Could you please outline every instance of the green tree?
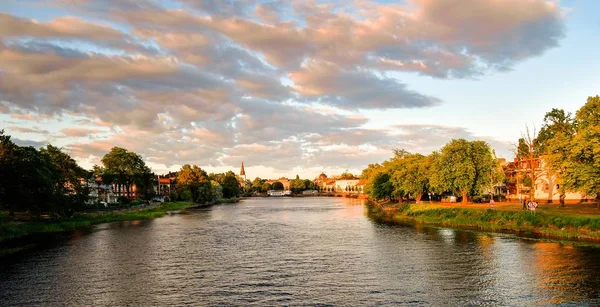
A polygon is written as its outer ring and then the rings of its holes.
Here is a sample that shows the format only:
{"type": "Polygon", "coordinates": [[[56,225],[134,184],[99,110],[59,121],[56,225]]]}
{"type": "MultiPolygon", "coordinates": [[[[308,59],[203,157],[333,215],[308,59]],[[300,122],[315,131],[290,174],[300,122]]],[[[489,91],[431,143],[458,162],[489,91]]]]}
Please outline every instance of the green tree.
{"type": "Polygon", "coordinates": [[[549,183],[550,189],[549,193],[550,197],[549,202],[552,201],[551,196],[556,183],[560,194],[560,203],[563,207],[566,192],[563,175],[568,164],[569,157],[568,153],[571,140],[575,134],[575,125],[571,113],[567,113],[563,110],[554,108],[545,115],[543,125],[535,141],[536,146],[539,152],[544,155],[544,164],[553,181],[549,183]]]}
{"type": "Polygon", "coordinates": [[[83,209],[84,204],[88,197],[90,191],[81,182],[88,177],[88,172],[81,168],[72,157],[62,151],[57,147],[48,144],[46,147],[40,149],[40,153],[48,158],[53,167],[58,173],[56,176],[56,183],[58,202],[61,208],[60,212],[67,215],[72,215],[75,211],[83,209]]]}
{"type": "Polygon", "coordinates": [[[393,190],[394,190],[393,185],[390,174],[386,172],[381,172],[376,174],[372,180],[368,183],[367,190],[368,195],[372,198],[377,200],[389,198],[391,201],[393,190]]]}
{"type": "Polygon", "coordinates": [[[151,171],[146,165],[141,156],[135,153],[119,147],[113,147],[110,152],[105,155],[102,159],[103,166],[101,174],[104,182],[109,183],[116,183],[119,194],[121,193],[123,185],[128,196],[130,195],[132,185],[136,183],[148,182],[147,178],[151,175],[151,171]]]}
{"type": "Polygon", "coordinates": [[[305,190],[311,190],[315,189],[315,185],[314,182],[308,179],[305,179],[304,182],[304,186],[305,190]]]}
{"type": "Polygon", "coordinates": [[[252,191],[257,192],[261,192],[262,188],[262,186],[264,182],[261,178],[257,177],[252,181],[251,187],[252,191]]]}
{"type": "Polygon", "coordinates": [[[72,211],[69,203],[63,203],[65,186],[60,183],[64,181],[61,171],[53,162],[48,154],[39,151],[32,147],[21,147],[16,145],[10,140],[10,136],[5,136],[4,132],[0,130],[0,169],[4,175],[0,182],[0,205],[9,211],[9,215],[13,216],[16,211],[28,211],[38,214],[45,212],[60,216],[67,215],[72,211]]]}
{"type": "Polygon", "coordinates": [[[371,180],[375,175],[383,170],[382,166],[380,164],[376,163],[377,164],[369,164],[368,167],[363,170],[361,174],[360,178],[364,180],[371,180]]]}
{"type": "Polygon", "coordinates": [[[192,201],[202,203],[213,200],[209,195],[207,198],[207,191],[211,191],[212,185],[206,171],[195,165],[191,166],[187,164],[182,166],[177,175],[177,189],[180,196],[186,190],[190,191],[192,201]]]}
{"type": "Polygon", "coordinates": [[[392,180],[394,189],[398,195],[404,195],[408,194],[413,195],[416,201],[420,202],[423,194],[428,192],[430,172],[432,162],[432,158],[419,154],[407,154],[399,158],[400,166],[392,175],[392,180]]]}
{"type": "Polygon", "coordinates": [[[568,158],[564,166],[564,183],[566,187],[572,190],[579,191],[591,195],[596,195],[596,201],[600,209],[600,96],[588,97],[587,103],[576,112],[574,136],[568,145],[568,158]]]}
{"type": "Polygon", "coordinates": [[[441,153],[433,161],[432,166],[433,170],[430,177],[430,185],[433,190],[439,193],[450,191],[454,193],[459,193],[462,197],[462,202],[467,204],[469,195],[479,194],[485,189],[491,187],[492,182],[493,172],[496,167],[496,162],[491,149],[488,144],[483,141],[468,141],[464,139],[454,139],[441,149],[441,153]]]}
{"type": "Polygon", "coordinates": [[[348,171],[345,172],[340,175],[340,177],[341,179],[346,180],[353,179],[355,178],[353,174],[349,173],[348,171]]]}
{"type": "Polygon", "coordinates": [[[261,187],[261,192],[265,193],[269,190],[273,189],[272,185],[267,182],[264,182],[261,187]]]}
{"type": "Polygon", "coordinates": [[[272,189],[275,190],[284,190],[284,184],[278,181],[272,184],[272,189]]]}
{"type": "Polygon", "coordinates": [[[296,175],[296,178],[290,182],[290,188],[293,193],[299,193],[307,189],[306,185],[304,180],[300,179],[298,175],[296,175]]]}
{"type": "Polygon", "coordinates": [[[237,176],[231,171],[229,171],[224,174],[222,183],[220,183],[223,189],[223,197],[226,198],[230,198],[239,197],[240,191],[240,185],[237,176]]]}

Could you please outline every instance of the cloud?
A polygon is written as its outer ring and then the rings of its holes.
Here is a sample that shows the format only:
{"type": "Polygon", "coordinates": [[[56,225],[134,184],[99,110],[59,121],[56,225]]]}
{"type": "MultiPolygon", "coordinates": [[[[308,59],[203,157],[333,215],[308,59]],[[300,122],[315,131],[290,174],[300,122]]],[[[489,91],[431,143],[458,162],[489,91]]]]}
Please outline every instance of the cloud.
{"type": "Polygon", "coordinates": [[[103,131],[98,129],[78,128],[66,128],[61,130],[61,133],[66,137],[81,137],[90,136],[101,132],[103,131]]]}
{"type": "MultiPolygon", "coordinates": [[[[113,146],[122,146],[140,153],[155,167],[163,169],[190,163],[215,166],[238,165],[241,161],[282,171],[292,165],[300,165],[307,169],[340,167],[356,169],[385,158],[394,147],[424,153],[438,149],[453,137],[478,138],[465,128],[434,125],[401,125],[378,130],[364,129],[369,120],[360,113],[368,109],[432,109],[443,103],[443,99],[411,88],[407,74],[430,78],[483,78],[487,75],[507,70],[558,45],[565,32],[564,11],[558,2],[542,0],[410,0],[401,5],[368,1],[322,3],[314,1],[177,1],[174,6],[162,1],[107,0],[56,0],[43,4],[53,6],[53,19],[35,20],[38,12],[24,10],[24,18],[0,12],[0,112],[16,119],[40,122],[39,133],[50,129],[42,119],[53,117],[78,120],[82,127],[63,127],[61,141],[76,156],[87,161],[96,161],[113,146]]],[[[499,152],[504,144],[485,137],[499,152]]],[[[20,133],[33,133],[32,127],[24,124],[20,133]]]]}
{"type": "Polygon", "coordinates": [[[8,128],[12,131],[15,131],[20,133],[35,134],[49,134],[49,131],[38,127],[24,127],[12,126],[8,128]]]}
{"type": "Polygon", "coordinates": [[[41,147],[46,146],[47,142],[41,141],[25,140],[17,138],[11,138],[11,142],[12,140],[16,145],[25,147],[30,146],[38,149],[41,147]]]}
{"type": "Polygon", "coordinates": [[[438,105],[441,101],[436,98],[426,96],[406,89],[406,85],[400,83],[391,78],[377,77],[369,72],[357,70],[343,70],[331,63],[319,62],[314,62],[307,65],[298,71],[291,72],[289,76],[294,82],[294,90],[303,96],[318,98],[320,102],[337,106],[341,108],[383,109],[396,108],[420,108],[438,105]]]}

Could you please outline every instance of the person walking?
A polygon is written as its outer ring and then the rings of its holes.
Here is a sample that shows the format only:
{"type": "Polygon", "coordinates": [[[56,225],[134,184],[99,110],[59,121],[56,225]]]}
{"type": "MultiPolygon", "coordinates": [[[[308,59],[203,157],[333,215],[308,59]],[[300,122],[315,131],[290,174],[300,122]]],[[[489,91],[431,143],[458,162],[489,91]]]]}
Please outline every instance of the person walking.
{"type": "Polygon", "coordinates": [[[522,210],[528,210],[527,205],[527,199],[525,196],[522,201],[522,210]]]}
{"type": "Polygon", "coordinates": [[[494,209],[494,201],[493,194],[490,198],[490,208],[493,209],[494,209]]]}

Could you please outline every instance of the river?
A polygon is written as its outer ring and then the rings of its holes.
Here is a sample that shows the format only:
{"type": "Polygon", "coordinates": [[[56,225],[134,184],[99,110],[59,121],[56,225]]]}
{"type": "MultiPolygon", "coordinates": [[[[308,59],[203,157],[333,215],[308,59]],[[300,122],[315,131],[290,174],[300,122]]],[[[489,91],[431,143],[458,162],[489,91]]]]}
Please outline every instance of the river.
{"type": "Polygon", "coordinates": [[[393,226],[376,223],[368,218],[366,207],[359,199],[316,198],[252,198],[237,204],[222,205],[167,216],[153,220],[101,224],[88,233],[75,233],[70,239],[62,239],[20,256],[2,260],[0,282],[0,306],[26,305],[97,306],[146,306],[189,305],[193,306],[298,305],[372,306],[379,305],[448,305],[453,306],[476,305],[544,306],[556,304],[577,304],[600,305],[600,248],[578,247],[505,235],[411,226],[393,226]]]}

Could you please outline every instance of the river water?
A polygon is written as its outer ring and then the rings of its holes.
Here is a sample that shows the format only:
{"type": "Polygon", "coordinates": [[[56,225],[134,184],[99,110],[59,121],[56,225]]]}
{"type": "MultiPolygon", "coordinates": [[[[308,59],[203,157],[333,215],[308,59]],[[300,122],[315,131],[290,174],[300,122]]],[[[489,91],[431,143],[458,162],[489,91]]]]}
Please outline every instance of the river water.
{"type": "Polygon", "coordinates": [[[482,305],[539,306],[569,304],[600,305],[600,249],[592,247],[576,247],[497,234],[487,234],[436,228],[382,225],[369,219],[362,201],[336,198],[255,198],[236,204],[224,205],[168,216],[150,221],[137,221],[98,225],[91,233],[79,234],[17,257],[2,260],[0,282],[0,306],[25,305],[98,306],[152,306],[181,305],[203,306],[278,305],[332,305],[339,306],[416,305],[451,306],[482,305]]]}

